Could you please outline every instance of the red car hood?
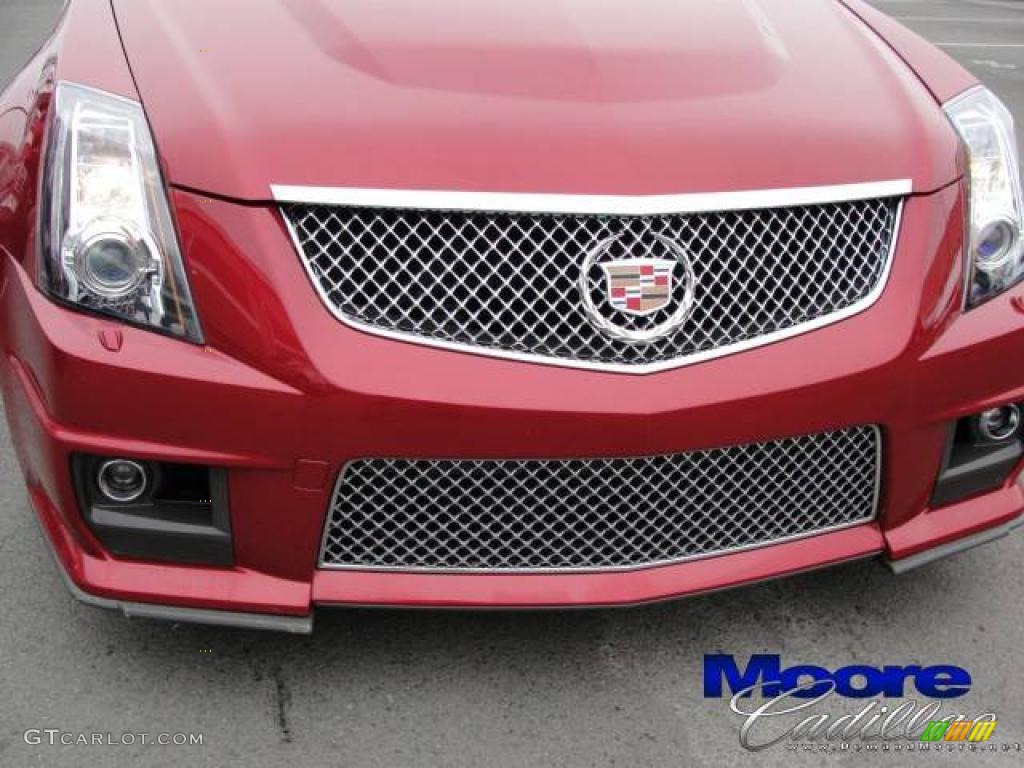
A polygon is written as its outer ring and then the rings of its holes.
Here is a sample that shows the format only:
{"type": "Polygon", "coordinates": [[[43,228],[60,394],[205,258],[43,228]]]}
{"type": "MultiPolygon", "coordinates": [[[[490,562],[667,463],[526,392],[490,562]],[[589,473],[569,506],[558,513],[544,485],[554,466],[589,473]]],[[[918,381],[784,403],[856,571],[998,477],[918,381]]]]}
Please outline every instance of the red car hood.
{"type": "Polygon", "coordinates": [[[253,200],[269,199],[271,184],[385,188],[602,194],[660,194],[766,189],[912,179],[918,192],[938,188],[957,177],[957,140],[938,107],[902,61],[838,3],[818,0],[429,0],[114,0],[115,10],[132,70],[172,183],[220,195],[253,200]]]}

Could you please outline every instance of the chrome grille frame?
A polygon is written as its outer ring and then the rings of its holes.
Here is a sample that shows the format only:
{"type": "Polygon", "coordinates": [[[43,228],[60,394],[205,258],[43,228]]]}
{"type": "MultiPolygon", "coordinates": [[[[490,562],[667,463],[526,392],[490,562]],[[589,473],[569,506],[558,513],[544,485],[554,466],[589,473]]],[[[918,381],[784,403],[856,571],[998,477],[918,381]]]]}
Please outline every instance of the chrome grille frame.
{"type": "Polygon", "coordinates": [[[641,375],[683,367],[764,346],[837,323],[867,310],[878,301],[888,282],[901,232],[903,205],[913,186],[908,180],[842,186],[696,195],[636,196],[545,195],[272,186],[272,192],[277,203],[434,213],[453,212],[491,214],[531,214],[556,216],[639,217],[678,216],[822,206],[840,203],[894,200],[895,205],[887,252],[873,288],[862,298],[838,310],[795,324],[728,344],[654,362],[630,363],[577,359],[483,345],[379,326],[347,314],[329,295],[306,254],[294,222],[282,205],[281,215],[301,263],[325,307],[343,324],[368,334],[414,344],[483,356],[554,366],[641,375]]]}
{"type": "Polygon", "coordinates": [[[486,574],[510,575],[519,574],[597,573],[630,572],[730,555],[822,535],[869,524],[877,519],[879,512],[884,451],[882,429],[876,425],[866,425],[826,432],[767,441],[654,456],[626,457],[603,457],[588,459],[397,459],[375,458],[349,461],[341,469],[331,495],[318,552],[317,568],[325,570],[413,573],[486,574]],[[759,450],[768,451],[815,441],[828,441],[832,443],[848,437],[864,440],[869,437],[873,448],[869,510],[846,521],[736,546],[723,547],[678,557],[655,559],[631,564],[540,567],[477,567],[339,562],[336,557],[331,561],[332,531],[337,525],[336,514],[348,476],[362,465],[416,464],[437,467],[445,464],[482,465],[528,465],[554,467],[558,465],[581,464],[609,465],[615,463],[650,464],[658,462],[693,461],[731,452],[751,453],[759,450]]]}

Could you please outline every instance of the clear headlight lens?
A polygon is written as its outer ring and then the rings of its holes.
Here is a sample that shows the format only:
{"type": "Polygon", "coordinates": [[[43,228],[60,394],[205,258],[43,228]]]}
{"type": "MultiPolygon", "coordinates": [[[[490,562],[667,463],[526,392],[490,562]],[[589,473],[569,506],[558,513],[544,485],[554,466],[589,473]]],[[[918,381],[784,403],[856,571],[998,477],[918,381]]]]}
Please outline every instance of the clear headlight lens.
{"type": "Polygon", "coordinates": [[[158,166],[155,149],[143,111],[138,103],[85,87],[60,82],[56,91],[53,121],[48,140],[40,202],[40,283],[53,297],[84,308],[201,343],[201,334],[158,166]]]}
{"type": "Polygon", "coordinates": [[[1012,115],[999,99],[985,88],[976,88],[948,103],[944,109],[963,140],[968,156],[969,210],[968,253],[971,275],[967,306],[974,306],[1006,290],[1024,277],[1024,198],[1018,161],[1018,151],[1012,115]]]}

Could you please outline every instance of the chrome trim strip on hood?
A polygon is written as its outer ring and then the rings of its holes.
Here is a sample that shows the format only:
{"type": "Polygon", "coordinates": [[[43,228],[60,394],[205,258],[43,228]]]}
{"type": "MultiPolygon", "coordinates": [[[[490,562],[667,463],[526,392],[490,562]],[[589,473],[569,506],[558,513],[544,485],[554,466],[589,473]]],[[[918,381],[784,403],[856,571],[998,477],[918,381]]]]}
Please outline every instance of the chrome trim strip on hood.
{"type": "Polygon", "coordinates": [[[454,211],[483,211],[513,213],[547,213],[551,214],[641,216],[745,210],[825,204],[867,199],[908,196],[913,190],[912,180],[901,180],[832,186],[750,191],[663,195],[608,195],[486,192],[384,189],[271,185],[272,198],[278,203],[298,203],[377,208],[454,211]]]}

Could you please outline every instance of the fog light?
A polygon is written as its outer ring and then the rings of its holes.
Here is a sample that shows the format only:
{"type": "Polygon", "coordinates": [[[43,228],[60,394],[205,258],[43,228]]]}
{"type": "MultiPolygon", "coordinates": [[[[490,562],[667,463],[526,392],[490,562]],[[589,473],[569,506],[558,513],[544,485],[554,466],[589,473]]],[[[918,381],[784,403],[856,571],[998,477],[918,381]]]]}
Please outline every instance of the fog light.
{"type": "Polygon", "coordinates": [[[1017,405],[1013,404],[985,411],[977,417],[975,424],[978,435],[986,441],[995,442],[1006,440],[1017,434],[1021,423],[1021,413],[1017,405]]]}
{"type": "Polygon", "coordinates": [[[144,467],[136,462],[123,459],[117,459],[104,462],[97,473],[97,483],[100,490],[107,498],[113,501],[123,503],[134,501],[142,496],[148,486],[148,475],[144,467]]]}

